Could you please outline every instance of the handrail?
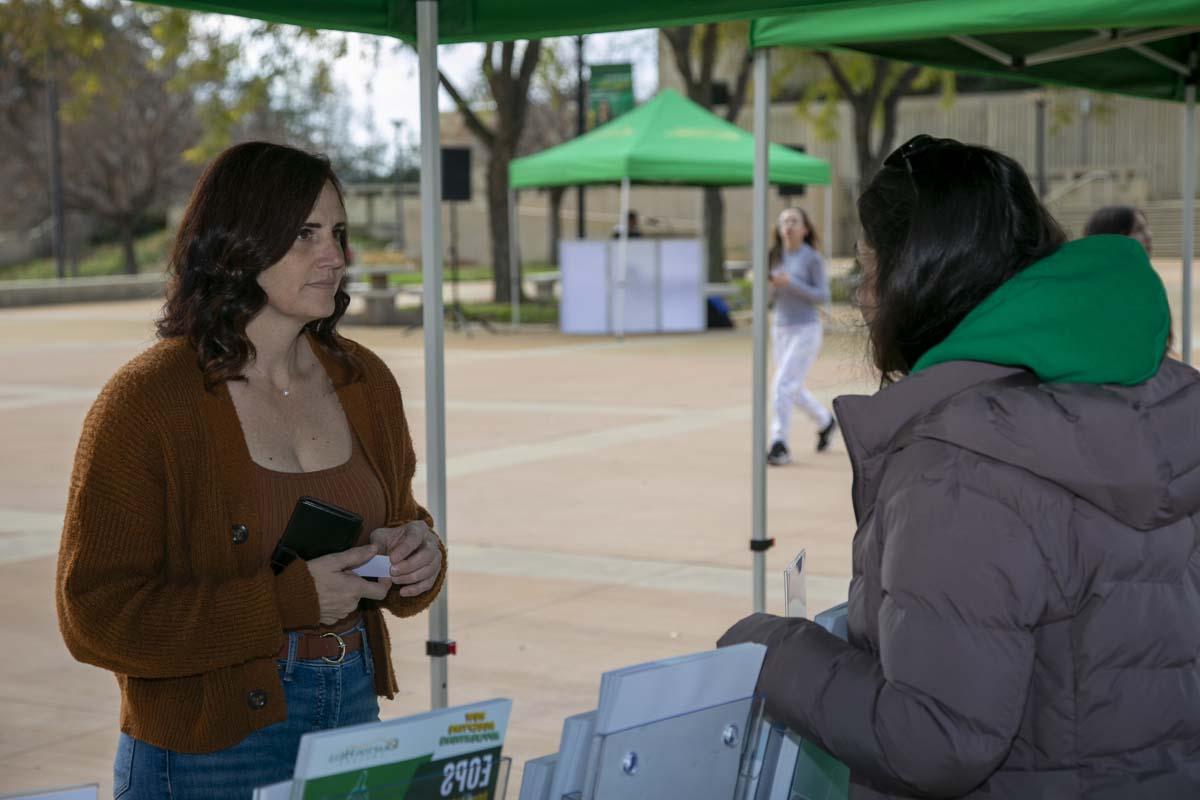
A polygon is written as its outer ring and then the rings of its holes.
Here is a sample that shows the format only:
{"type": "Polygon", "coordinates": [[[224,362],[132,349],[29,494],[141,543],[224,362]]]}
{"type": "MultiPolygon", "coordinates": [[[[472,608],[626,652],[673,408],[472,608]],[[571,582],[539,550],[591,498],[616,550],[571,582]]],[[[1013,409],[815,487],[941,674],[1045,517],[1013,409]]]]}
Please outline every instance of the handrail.
{"type": "Polygon", "coordinates": [[[1066,196],[1086,186],[1099,180],[1105,180],[1107,187],[1107,191],[1110,202],[1112,198],[1114,175],[1112,170],[1093,169],[1068,183],[1048,193],[1043,202],[1048,205],[1056,203],[1066,196]]]}

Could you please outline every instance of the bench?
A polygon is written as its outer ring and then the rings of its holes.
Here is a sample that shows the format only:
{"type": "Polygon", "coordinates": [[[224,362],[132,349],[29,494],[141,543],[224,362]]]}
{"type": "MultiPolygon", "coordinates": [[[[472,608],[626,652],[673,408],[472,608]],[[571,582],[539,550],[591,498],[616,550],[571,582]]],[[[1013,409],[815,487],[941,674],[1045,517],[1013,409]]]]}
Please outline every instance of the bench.
{"type": "Polygon", "coordinates": [[[554,272],[535,273],[526,278],[533,284],[535,292],[535,298],[540,301],[545,301],[549,302],[555,300],[555,287],[561,279],[561,271],[552,271],[554,272]]]}
{"type": "Polygon", "coordinates": [[[705,285],[705,297],[721,297],[725,298],[738,296],[742,291],[739,286],[729,283],[709,283],[705,285]]]}
{"type": "Polygon", "coordinates": [[[347,272],[353,278],[367,278],[365,282],[360,281],[351,283],[347,286],[347,292],[352,296],[362,296],[365,301],[365,323],[372,325],[380,325],[393,324],[397,322],[395,299],[398,295],[411,293],[414,288],[401,285],[389,285],[389,278],[391,274],[411,272],[400,265],[376,265],[368,267],[351,267],[347,272]]]}
{"type": "Polygon", "coordinates": [[[749,261],[742,261],[732,260],[724,262],[724,270],[728,280],[739,280],[748,276],[752,268],[752,263],[749,261]]]}

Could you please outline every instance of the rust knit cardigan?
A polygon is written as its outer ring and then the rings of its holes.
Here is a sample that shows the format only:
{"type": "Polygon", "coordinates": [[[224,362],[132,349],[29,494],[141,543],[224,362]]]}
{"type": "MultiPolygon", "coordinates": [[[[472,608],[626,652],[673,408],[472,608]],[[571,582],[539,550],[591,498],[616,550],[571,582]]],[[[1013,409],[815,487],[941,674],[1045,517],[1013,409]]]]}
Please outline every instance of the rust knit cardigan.
{"type": "MultiPolygon", "coordinates": [[[[254,498],[250,494],[252,461],[226,385],[206,392],[195,350],[179,337],[160,341],[122,367],[104,388],[86,418],[76,454],[58,562],[56,600],[61,633],[75,658],[115,672],[121,691],[121,730],[142,741],[180,752],[209,752],[233,746],[253,731],[286,719],[286,704],[275,661],[287,629],[313,627],[320,621],[317,594],[305,562],[296,561],[276,577],[264,562],[254,498]]],[[[411,493],[416,460],[399,389],[389,369],[374,353],[347,340],[346,345],[362,368],[361,379],[348,383],[345,371],[314,344],[313,348],[335,384],[340,403],[384,488],[389,525],[430,518],[411,493]]],[[[444,547],[442,571],[434,587],[418,597],[401,597],[396,589],[381,603],[363,602],[377,694],[391,698],[398,689],[380,606],[403,618],[425,610],[441,589],[447,571],[444,547]]]]}

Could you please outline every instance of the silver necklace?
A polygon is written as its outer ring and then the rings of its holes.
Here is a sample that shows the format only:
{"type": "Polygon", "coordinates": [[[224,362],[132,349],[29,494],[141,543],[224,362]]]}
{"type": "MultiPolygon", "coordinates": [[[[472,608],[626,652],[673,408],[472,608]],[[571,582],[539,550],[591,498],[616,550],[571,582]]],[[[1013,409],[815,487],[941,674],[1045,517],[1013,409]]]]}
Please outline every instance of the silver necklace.
{"type": "Polygon", "coordinates": [[[290,396],[290,390],[291,376],[289,373],[289,383],[283,388],[275,387],[269,376],[259,368],[255,362],[250,366],[263,377],[267,384],[278,391],[281,395],[281,396],[286,398],[290,396]]]}

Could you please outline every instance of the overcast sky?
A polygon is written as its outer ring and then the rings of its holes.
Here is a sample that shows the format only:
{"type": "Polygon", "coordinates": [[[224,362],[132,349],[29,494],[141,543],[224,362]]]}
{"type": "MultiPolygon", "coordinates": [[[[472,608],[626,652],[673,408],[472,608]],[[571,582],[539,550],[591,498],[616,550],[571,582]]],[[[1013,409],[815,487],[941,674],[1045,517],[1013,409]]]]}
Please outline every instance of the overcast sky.
{"type": "MultiPolygon", "coordinates": [[[[364,43],[372,37],[352,34],[349,55],[338,62],[335,77],[349,93],[356,112],[364,115],[356,126],[356,137],[366,138],[367,134],[363,121],[369,111],[379,134],[393,138],[393,120],[403,120],[406,141],[415,145],[419,136],[419,108],[416,54],[408,47],[399,52],[390,43],[381,56],[378,70],[366,55],[364,43]]],[[[630,62],[634,64],[635,93],[639,102],[653,94],[658,83],[656,29],[606,34],[595,34],[585,37],[585,61],[593,63],[630,62]]],[[[476,44],[444,45],[439,48],[439,60],[443,70],[462,92],[477,79],[483,46],[476,44]]],[[[573,38],[548,40],[572,62],[576,56],[573,38]]],[[[453,103],[443,90],[440,101],[442,110],[453,110],[453,103]]]]}

